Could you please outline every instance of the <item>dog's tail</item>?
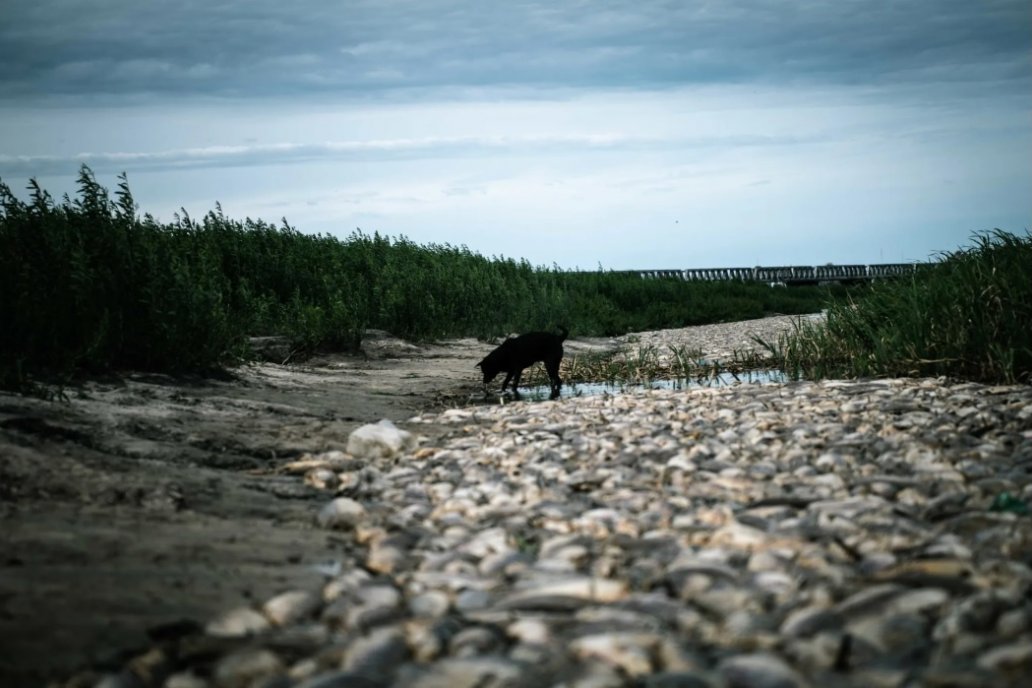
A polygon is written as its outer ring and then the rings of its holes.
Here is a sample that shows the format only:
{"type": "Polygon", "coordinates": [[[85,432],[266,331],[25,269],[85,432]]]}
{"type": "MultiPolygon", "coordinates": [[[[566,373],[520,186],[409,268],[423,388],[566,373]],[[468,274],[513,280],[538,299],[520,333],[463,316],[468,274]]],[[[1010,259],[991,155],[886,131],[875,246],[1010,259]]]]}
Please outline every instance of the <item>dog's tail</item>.
{"type": "Polygon", "coordinates": [[[558,328],[561,333],[560,341],[564,341],[568,336],[569,332],[567,328],[563,325],[559,325],[558,328]]]}

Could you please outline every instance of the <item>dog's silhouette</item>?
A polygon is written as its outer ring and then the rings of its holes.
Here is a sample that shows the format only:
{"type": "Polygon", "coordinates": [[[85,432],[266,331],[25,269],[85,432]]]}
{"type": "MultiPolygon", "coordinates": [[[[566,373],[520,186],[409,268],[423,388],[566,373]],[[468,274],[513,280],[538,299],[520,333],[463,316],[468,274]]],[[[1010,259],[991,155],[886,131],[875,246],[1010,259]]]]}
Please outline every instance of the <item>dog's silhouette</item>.
{"type": "Polygon", "coordinates": [[[523,370],[538,361],[543,362],[550,380],[551,392],[550,399],[559,398],[562,381],[559,375],[559,366],[564,353],[563,344],[569,333],[566,327],[560,326],[561,335],[548,332],[531,332],[507,339],[476,365],[482,370],[485,388],[503,370],[506,374],[502,387],[503,394],[510,381],[514,397],[519,398],[518,387],[523,370]]]}

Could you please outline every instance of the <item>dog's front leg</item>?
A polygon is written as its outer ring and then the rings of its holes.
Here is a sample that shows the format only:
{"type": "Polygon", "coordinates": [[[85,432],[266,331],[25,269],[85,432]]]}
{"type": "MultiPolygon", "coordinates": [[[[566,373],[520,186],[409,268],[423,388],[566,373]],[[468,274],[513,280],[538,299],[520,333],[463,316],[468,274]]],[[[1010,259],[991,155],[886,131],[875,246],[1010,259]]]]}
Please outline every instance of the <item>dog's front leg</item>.
{"type": "Polygon", "coordinates": [[[518,391],[519,382],[523,371],[518,369],[515,374],[513,382],[512,387],[514,398],[519,399],[520,395],[518,391]]]}
{"type": "Polygon", "coordinates": [[[513,372],[507,372],[506,376],[501,387],[501,392],[504,396],[505,391],[511,380],[513,376],[513,372]]]}

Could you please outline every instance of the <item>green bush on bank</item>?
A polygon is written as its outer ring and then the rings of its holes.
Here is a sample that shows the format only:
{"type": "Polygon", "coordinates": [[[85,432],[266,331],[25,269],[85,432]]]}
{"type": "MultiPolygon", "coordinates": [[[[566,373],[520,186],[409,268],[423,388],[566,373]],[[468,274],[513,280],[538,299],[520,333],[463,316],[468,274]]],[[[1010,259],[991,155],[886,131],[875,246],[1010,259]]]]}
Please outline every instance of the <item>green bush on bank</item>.
{"type": "Polygon", "coordinates": [[[1032,235],[1019,236],[998,230],[976,235],[970,248],[942,254],[942,259],[910,278],[877,283],[859,299],[840,300],[829,308],[825,323],[802,323],[775,343],[763,343],[784,370],[797,377],[948,376],[984,382],[1032,383],[1032,235]]]}
{"type": "Polygon", "coordinates": [[[565,324],[577,336],[596,336],[758,317],[771,313],[810,313],[823,307],[829,288],[772,289],[759,283],[689,283],[672,279],[644,279],[632,273],[578,272],[533,267],[526,261],[484,257],[464,247],[414,242],[355,232],[343,240],[330,236],[302,234],[288,225],[225,218],[220,207],[196,221],[183,212],[167,224],[138,213],[125,176],[121,175],[113,198],[85,165],[79,172],[77,197],[56,201],[33,180],[25,203],[0,180],[0,387],[18,388],[34,377],[58,379],[122,368],[170,372],[203,371],[248,357],[250,336],[281,335],[300,351],[354,349],[366,328],[379,328],[416,341],[455,336],[486,337],[565,324]]]}

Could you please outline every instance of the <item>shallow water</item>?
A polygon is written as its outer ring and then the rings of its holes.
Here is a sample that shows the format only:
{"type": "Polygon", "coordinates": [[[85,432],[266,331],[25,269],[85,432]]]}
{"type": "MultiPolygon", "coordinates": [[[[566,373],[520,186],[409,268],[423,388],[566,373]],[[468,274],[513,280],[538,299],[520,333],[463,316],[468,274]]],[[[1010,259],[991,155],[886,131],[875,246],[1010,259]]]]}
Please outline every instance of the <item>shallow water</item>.
{"type": "MultiPolygon", "coordinates": [[[[648,383],[574,383],[564,384],[561,397],[592,396],[606,393],[611,394],[648,389],[688,389],[710,387],[720,387],[738,384],[777,383],[788,381],[788,377],[783,371],[775,369],[761,369],[737,373],[725,372],[713,377],[667,380],[655,380],[648,383]]],[[[521,389],[521,395],[530,399],[548,399],[551,389],[545,385],[521,389]]]]}

